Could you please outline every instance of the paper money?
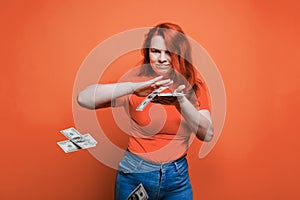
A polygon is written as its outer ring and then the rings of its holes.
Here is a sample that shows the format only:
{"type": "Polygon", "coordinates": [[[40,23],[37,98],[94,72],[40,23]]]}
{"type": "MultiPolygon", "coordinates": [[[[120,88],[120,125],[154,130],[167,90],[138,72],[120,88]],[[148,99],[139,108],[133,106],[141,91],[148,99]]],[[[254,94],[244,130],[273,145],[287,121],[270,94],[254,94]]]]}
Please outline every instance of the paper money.
{"type": "Polygon", "coordinates": [[[62,148],[65,153],[73,152],[78,150],[81,148],[77,146],[69,140],[67,140],[65,141],[57,142],[58,145],[62,148]]]}
{"type": "Polygon", "coordinates": [[[140,183],[128,197],[127,200],[147,200],[149,198],[147,193],[145,189],[141,183],[140,183]]]}
{"type": "Polygon", "coordinates": [[[72,140],[78,140],[83,137],[82,136],[82,135],[74,128],[73,127],[63,130],[59,131],[69,139],[72,140]]]}
{"type": "Polygon", "coordinates": [[[168,88],[169,87],[163,86],[155,90],[146,97],[142,102],[136,109],[136,111],[143,111],[143,110],[151,100],[155,98],[159,93],[168,88]]]}
{"type": "Polygon", "coordinates": [[[70,140],[74,143],[79,146],[83,149],[90,148],[96,146],[97,142],[88,132],[87,134],[83,135],[83,137],[79,140],[70,140]]]}
{"type": "Polygon", "coordinates": [[[89,148],[94,147],[96,146],[97,142],[89,133],[83,135],[78,131],[74,128],[73,127],[60,131],[62,134],[66,136],[69,140],[58,142],[56,143],[67,153],[79,150],[80,149],[85,149],[89,148]]]}
{"type": "Polygon", "coordinates": [[[161,93],[156,96],[163,97],[181,97],[186,95],[182,93],[161,93]]]}

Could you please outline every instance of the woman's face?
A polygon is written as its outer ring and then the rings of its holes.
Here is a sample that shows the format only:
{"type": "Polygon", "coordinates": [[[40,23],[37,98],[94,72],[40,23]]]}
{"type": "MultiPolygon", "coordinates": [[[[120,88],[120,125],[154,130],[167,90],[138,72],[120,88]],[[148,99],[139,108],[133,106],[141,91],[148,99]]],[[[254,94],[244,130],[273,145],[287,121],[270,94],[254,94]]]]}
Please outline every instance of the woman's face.
{"type": "Polygon", "coordinates": [[[149,56],[150,58],[150,64],[153,70],[159,75],[168,75],[171,71],[172,69],[170,52],[168,51],[166,47],[164,38],[163,37],[159,35],[154,35],[156,36],[153,36],[151,41],[150,48],[149,56]]]}

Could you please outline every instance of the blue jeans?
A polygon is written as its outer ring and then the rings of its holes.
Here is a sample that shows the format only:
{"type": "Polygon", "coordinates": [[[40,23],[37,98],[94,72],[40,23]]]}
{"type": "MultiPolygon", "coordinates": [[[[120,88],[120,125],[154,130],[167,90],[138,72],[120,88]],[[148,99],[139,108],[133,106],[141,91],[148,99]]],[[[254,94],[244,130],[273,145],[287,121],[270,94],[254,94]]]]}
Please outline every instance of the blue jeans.
{"type": "Polygon", "coordinates": [[[130,193],[141,183],[142,183],[149,197],[149,200],[192,200],[193,198],[192,190],[188,173],[188,165],[185,156],[175,161],[167,163],[156,163],[148,161],[130,152],[126,151],[124,156],[119,165],[119,169],[117,173],[115,187],[115,200],[126,200],[130,193]]]}

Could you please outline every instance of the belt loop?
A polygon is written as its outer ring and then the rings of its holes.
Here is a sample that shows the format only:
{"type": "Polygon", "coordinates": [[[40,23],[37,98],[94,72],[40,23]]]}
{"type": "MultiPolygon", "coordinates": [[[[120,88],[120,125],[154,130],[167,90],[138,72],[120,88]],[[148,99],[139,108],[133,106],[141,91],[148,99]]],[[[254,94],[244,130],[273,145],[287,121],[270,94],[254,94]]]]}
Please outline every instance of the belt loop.
{"type": "Polygon", "coordinates": [[[176,160],[175,162],[173,162],[177,171],[179,170],[179,167],[176,160]]]}
{"type": "Polygon", "coordinates": [[[141,158],[138,164],[137,168],[140,169],[141,166],[143,162],[143,158],[142,160],[141,158]]]}

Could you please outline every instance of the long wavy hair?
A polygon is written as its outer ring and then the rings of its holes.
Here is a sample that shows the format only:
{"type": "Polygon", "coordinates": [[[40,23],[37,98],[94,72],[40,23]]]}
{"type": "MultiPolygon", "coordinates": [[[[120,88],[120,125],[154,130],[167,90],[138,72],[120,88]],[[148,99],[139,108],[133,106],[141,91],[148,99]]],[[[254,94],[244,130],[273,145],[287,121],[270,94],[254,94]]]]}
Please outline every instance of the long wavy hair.
{"type": "Polygon", "coordinates": [[[167,48],[170,53],[171,58],[171,62],[173,69],[173,81],[178,83],[177,85],[187,82],[189,86],[185,89],[185,92],[198,94],[200,85],[202,82],[198,73],[194,66],[191,64],[192,60],[191,55],[191,48],[190,44],[181,27],[175,24],[171,23],[161,23],[153,28],[146,34],[143,46],[141,52],[144,58],[142,62],[143,66],[141,69],[139,74],[145,76],[150,75],[154,75],[155,73],[150,65],[150,56],[149,56],[151,41],[153,36],[159,35],[163,37],[167,48]]]}

